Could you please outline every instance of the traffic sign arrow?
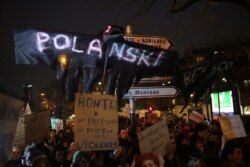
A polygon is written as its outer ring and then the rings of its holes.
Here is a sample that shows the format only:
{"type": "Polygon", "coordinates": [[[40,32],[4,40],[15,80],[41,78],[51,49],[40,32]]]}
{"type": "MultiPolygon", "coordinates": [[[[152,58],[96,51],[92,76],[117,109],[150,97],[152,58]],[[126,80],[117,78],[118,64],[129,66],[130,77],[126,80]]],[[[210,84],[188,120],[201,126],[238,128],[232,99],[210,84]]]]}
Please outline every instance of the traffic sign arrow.
{"type": "Polygon", "coordinates": [[[131,87],[128,92],[125,94],[123,98],[125,99],[134,98],[149,98],[166,97],[176,97],[180,92],[180,90],[178,88],[174,87],[131,87]]]}
{"type": "Polygon", "coordinates": [[[126,35],[124,36],[126,40],[130,42],[134,42],[146,45],[157,47],[164,49],[168,49],[174,44],[165,37],[159,36],[151,36],[135,35],[126,35]]]}

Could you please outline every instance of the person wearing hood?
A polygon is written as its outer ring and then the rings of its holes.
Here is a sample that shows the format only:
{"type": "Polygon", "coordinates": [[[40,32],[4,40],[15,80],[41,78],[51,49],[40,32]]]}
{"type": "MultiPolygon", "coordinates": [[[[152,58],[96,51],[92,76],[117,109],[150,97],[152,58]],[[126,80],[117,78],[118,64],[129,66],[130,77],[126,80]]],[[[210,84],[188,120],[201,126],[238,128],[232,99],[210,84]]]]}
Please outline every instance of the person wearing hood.
{"type": "Polygon", "coordinates": [[[47,156],[42,152],[38,149],[34,143],[30,144],[32,145],[27,145],[24,151],[24,153],[21,161],[22,167],[50,167],[50,164],[47,156]]]}

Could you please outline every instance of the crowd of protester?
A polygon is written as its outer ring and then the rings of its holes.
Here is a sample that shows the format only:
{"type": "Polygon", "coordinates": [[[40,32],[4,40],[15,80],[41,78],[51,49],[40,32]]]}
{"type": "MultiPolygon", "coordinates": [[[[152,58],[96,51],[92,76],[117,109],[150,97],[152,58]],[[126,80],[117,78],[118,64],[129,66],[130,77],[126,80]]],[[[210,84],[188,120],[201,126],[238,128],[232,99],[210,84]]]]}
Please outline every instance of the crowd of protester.
{"type": "Polygon", "coordinates": [[[53,129],[49,131],[45,139],[40,143],[33,143],[24,147],[15,145],[13,146],[10,158],[5,162],[0,155],[0,167],[246,167],[250,166],[250,119],[244,120],[244,124],[247,135],[246,137],[232,139],[228,139],[223,135],[219,120],[205,121],[200,123],[196,123],[191,121],[187,122],[182,119],[175,119],[169,122],[168,125],[170,140],[166,149],[166,155],[164,155],[153,153],[141,153],[136,139],[136,135],[140,130],[152,125],[142,121],[137,122],[138,127],[136,132],[134,132],[128,122],[124,121],[127,118],[122,118],[119,122],[119,129],[117,135],[119,140],[119,144],[114,150],[102,151],[88,151],[80,150],[79,144],[74,142],[74,132],[72,128],[67,128],[65,131],[61,130],[57,131],[53,129]]]}

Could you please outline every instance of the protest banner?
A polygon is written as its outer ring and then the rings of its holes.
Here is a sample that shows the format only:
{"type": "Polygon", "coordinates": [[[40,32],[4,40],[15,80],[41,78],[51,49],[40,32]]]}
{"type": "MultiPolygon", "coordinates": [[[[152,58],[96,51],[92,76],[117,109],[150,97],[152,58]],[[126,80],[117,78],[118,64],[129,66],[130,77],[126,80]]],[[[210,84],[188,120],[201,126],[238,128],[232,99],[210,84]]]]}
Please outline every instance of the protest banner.
{"type": "Polygon", "coordinates": [[[197,123],[201,123],[203,120],[204,122],[205,116],[197,111],[193,110],[192,110],[189,115],[189,120],[191,120],[197,123]]]}
{"type": "Polygon", "coordinates": [[[21,111],[24,106],[24,102],[20,100],[13,98],[7,95],[1,94],[0,95],[0,144],[0,154],[3,155],[8,156],[8,158],[11,151],[12,146],[14,137],[15,136],[16,128],[21,111]]]}
{"type": "Polygon", "coordinates": [[[14,143],[13,141],[14,144],[24,146],[33,142],[36,143],[43,141],[47,135],[50,129],[50,111],[46,110],[47,111],[38,112],[25,116],[20,117],[18,121],[18,124],[15,136],[14,143]]]}
{"type": "Polygon", "coordinates": [[[170,141],[170,139],[166,120],[162,120],[157,123],[138,133],[138,137],[140,149],[141,153],[152,152],[159,154],[160,153],[163,155],[167,154],[166,153],[166,149],[167,145],[170,141]]]}
{"type": "Polygon", "coordinates": [[[75,108],[75,142],[78,142],[81,150],[93,150],[91,151],[98,150],[114,150],[118,143],[118,139],[117,135],[118,131],[118,116],[117,101],[115,96],[107,95],[85,94],[76,93],[75,108]]]}
{"type": "Polygon", "coordinates": [[[239,115],[232,115],[234,116],[223,117],[219,117],[219,122],[220,122],[223,134],[227,137],[225,138],[231,139],[235,138],[246,137],[246,133],[241,119],[239,115]]]}

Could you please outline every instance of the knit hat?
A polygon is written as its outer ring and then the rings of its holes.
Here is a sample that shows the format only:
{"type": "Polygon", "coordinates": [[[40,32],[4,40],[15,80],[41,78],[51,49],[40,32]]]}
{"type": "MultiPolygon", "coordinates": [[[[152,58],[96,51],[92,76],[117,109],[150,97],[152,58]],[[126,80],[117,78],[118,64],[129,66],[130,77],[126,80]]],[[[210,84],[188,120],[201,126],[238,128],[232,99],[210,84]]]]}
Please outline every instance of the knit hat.
{"type": "Polygon", "coordinates": [[[141,167],[142,163],[146,160],[152,160],[158,167],[160,164],[160,162],[158,156],[153,153],[149,152],[151,153],[144,153],[140,155],[137,157],[136,156],[135,163],[135,167],[141,167]]]}
{"type": "Polygon", "coordinates": [[[41,158],[47,159],[46,155],[44,154],[36,148],[36,146],[33,142],[31,145],[27,145],[24,152],[22,160],[22,165],[29,166],[30,166],[30,167],[34,165],[37,161],[38,160],[43,159],[41,158]]]}

